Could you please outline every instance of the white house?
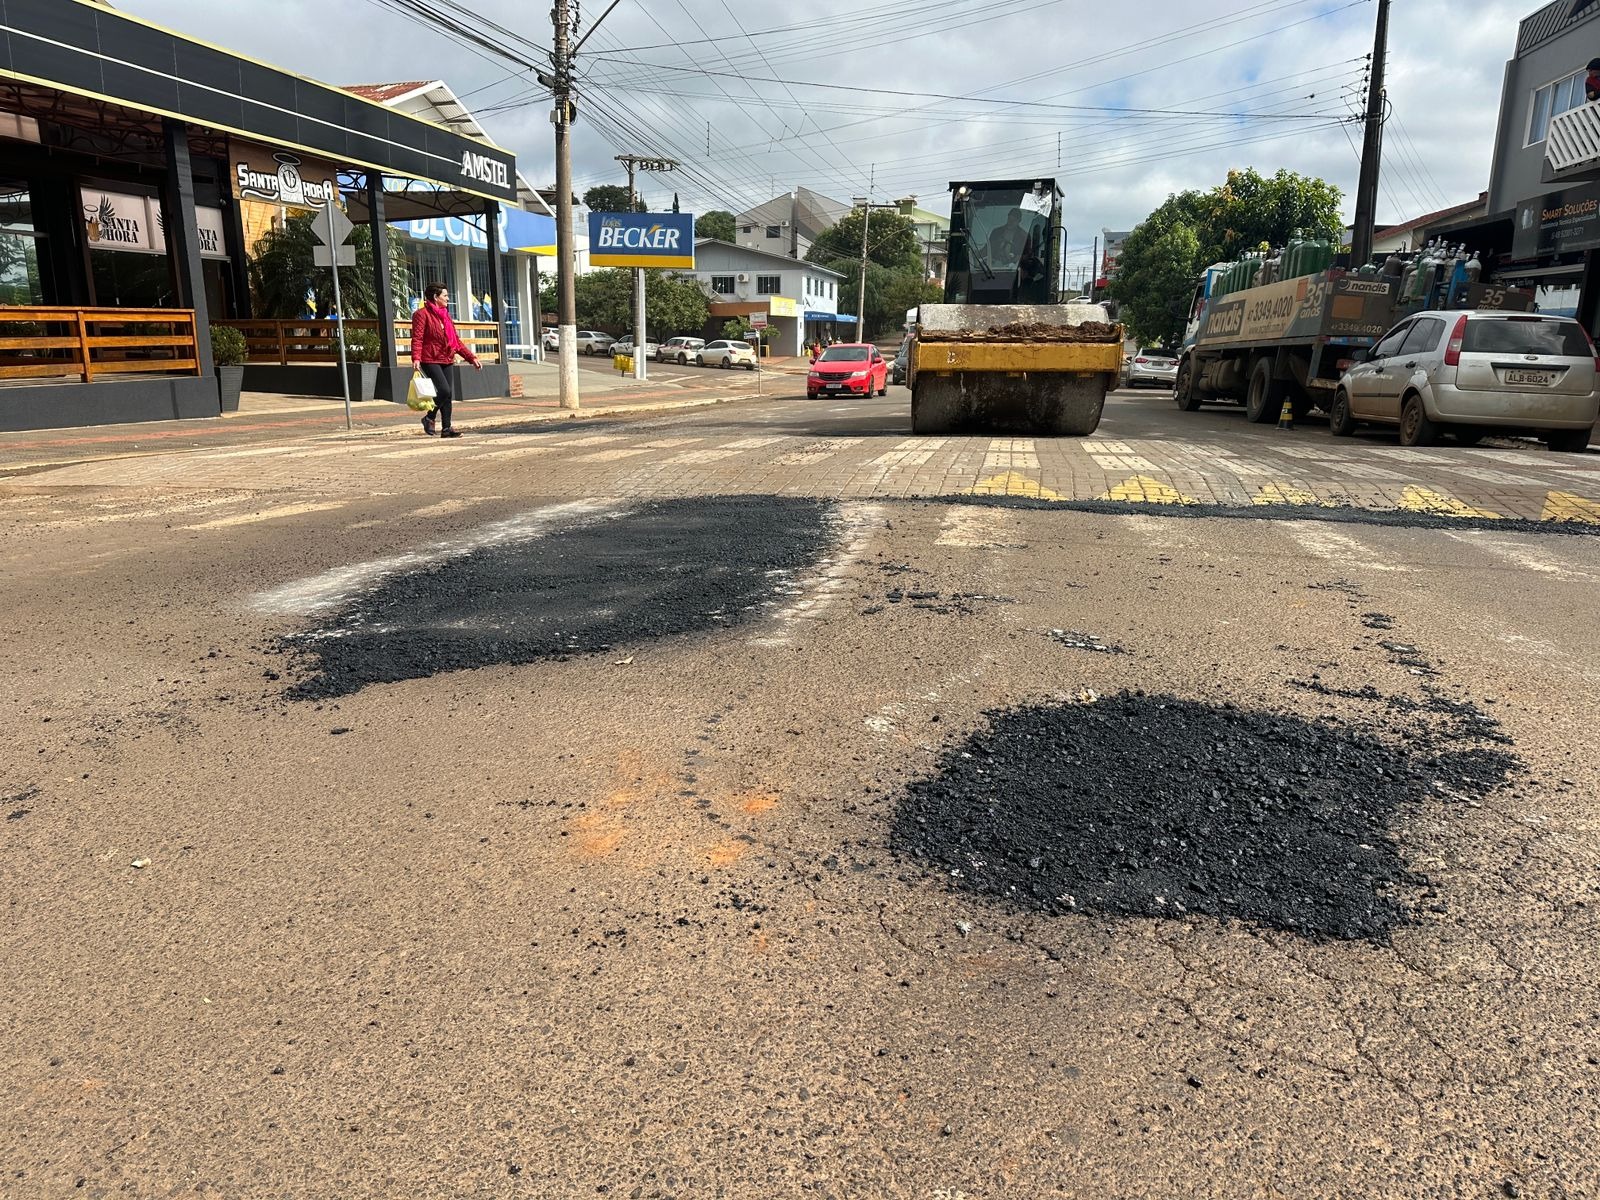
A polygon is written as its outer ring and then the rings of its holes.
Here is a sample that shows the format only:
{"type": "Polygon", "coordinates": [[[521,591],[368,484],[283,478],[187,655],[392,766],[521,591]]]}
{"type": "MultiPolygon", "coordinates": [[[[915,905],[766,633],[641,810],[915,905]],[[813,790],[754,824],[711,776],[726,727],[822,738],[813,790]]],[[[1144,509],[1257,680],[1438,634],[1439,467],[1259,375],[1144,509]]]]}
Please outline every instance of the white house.
{"type": "Polygon", "coordinates": [[[768,313],[770,323],[779,330],[773,353],[788,356],[799,355],[806,340],[837,335],[850,340],[857,323],[856,317],[838,315],[839,291],[844,275],[813,263],[799,262],[785,254],[744,247],[712,239],[695,240],[696,267],[691,274],[710,294],[712,319],[768,313]]]}

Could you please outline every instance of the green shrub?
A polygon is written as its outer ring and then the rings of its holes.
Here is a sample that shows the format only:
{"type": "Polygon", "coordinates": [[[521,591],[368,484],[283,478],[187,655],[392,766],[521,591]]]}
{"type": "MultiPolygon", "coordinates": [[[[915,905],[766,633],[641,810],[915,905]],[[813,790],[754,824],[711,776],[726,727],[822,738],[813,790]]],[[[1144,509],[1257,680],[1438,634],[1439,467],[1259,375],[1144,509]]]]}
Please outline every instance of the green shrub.
{"type": "Polygon", "coordinates": [[[248,345],[242,332],[232,327],[212,324],[210,331],[211,343],[214,362],[216,366],[234,366],[244,364],[248,357],[248,345]]]}
{"type": "Polygon", "coordinates": [[[357,363],[370,363],[379,361],[381,350],[380,342],[376,332],[369,330],[355,330],[346,334],[346,353],[348,362],[357,363]]]}

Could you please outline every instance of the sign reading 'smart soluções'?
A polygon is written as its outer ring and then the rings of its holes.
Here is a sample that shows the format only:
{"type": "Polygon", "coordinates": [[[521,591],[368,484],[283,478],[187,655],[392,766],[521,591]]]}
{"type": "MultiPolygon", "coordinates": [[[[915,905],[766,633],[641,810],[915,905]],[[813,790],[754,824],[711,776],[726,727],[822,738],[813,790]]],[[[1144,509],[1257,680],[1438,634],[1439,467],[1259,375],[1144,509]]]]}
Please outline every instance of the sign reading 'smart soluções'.
{"type": "Polygon", "coordinates": [[[590,263],[596,267],[694,268],[694,216],[690,214],[658,213],[590,213],[589,218],[590,263]]]}

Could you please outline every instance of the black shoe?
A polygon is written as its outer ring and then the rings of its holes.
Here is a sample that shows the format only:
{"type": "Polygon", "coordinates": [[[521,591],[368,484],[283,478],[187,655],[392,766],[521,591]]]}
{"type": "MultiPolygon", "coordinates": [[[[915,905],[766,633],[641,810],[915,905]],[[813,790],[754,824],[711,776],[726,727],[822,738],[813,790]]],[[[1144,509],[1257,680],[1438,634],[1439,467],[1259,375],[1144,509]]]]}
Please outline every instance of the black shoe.
{"type": "Polygon", "coordinates": [[[462,432],[454,429],[445,429],[438,435],[442,438],[457,438],[462,436],[462,432]]]}
{"type": "Polygon", "coordinates": [[[435,429],[433,421],[431,417],[423,417],[421,422],[425,435],[430,436],[435,436],[435,429]]]}

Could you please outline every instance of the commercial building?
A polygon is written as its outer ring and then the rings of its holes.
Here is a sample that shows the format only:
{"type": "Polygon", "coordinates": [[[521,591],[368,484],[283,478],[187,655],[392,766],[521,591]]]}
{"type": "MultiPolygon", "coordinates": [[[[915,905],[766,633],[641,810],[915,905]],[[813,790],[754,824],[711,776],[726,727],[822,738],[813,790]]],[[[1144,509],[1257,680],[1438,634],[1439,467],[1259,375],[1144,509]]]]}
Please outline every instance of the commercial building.
{"type": "Polygon", "coordinates": [[[713,332],[720,332],[720,324],[730,318],[767,313],[771,324],[779,331],[772,350],[776,355],[799,356],[806,341],[836,336],[851,340],[857,317],[837,314],[838,294],[844,277],[839,273],[812,263],[797,262],[784,254],[752,249],[712,239],[695,240],[695,270],[682,273],[698,280],[711,297],[710,315],[713,332]]]}
{"type": "Polygon", "coordinates": [[[917,207],[917,196],[913,195],[894,201],[900,214],[912,222],[922,258],[925,278],[931,281],[943,283],[948,255],[949,218],[917,207]]]}
{"type": "Polygon", "coordinates": [[[1431,225],[1422,231],[1426,237],[1441,236],[1488,257],[1500,282],[1533,290],[1539,311],[1579,316],[1592,333],[1600,332],[1600,123],[1600,103],[1586,102],[1583,84],[1587,62],[1600,53],[1600,4],[1555,0],[1525,17],[1517,27],[1514,51],[1505,68],[1491,172],[1483,216],[1431,225]]]}
{"type": "Polygon", "coordinates": [[[736,241],[739,246],[781,255],[798,260],[803,259],[817,237],[851,212],[851,206],[822,195],[804,187],[797,186],[788,193],[781,195],[736,216],[736,241]]]}
{"type": "MultiPolygon", "coordinates": [[[[0,305],[0,430],[217,414],[221,402],[209,335],[214,320],[250,325],[256,364],[334,375],[331,338],[315,322],[253,312],[244,204],[249,199],[308,212],[333,200],[365,227],[371,247],[364,284],[375,314],[363,323],[377,334],[379,395],[404,394],[406,341],[395,327],[398,303],[391,265],[394,221],[455,220],[500,227],[502,206],[517,208],[522,196],[513,155],[492,143],[352,92],[292,74],[87,0],[8,0],[0,9],[0,305]]],[[[484,239],[483,270],[469,290],[477,301],[480,278],[493,315],[474,336],[494,361],[508,340],[502,324],[510,292],[499,239],[484,239]]],[[[508,369],[496,360],[463,394],[504,394],[508,369]]]]}

